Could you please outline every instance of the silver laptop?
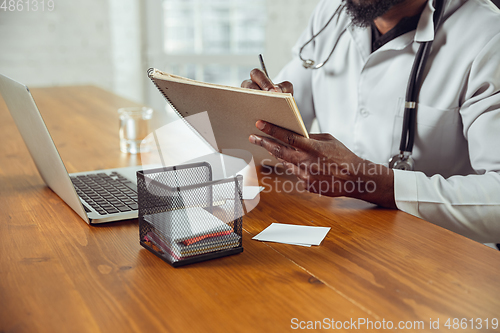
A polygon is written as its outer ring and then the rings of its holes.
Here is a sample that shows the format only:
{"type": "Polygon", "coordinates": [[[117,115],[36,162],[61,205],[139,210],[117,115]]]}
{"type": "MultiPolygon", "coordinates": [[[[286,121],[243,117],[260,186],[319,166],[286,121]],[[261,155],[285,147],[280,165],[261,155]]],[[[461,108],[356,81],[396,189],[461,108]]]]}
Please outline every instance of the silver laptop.
{"type": "Polygon", "coordinates": [[[68,174],[66,169],[44,122],[32,96],[27,86],[0,74],[0,92],[17,126],[41,176],[47,185],[62,199],[83,219],[90,224],[102,223],[134,218],[138,216],[136,181],[136,171],[141,170],[142,166],[102,170],[97,171],[68,174]]]}

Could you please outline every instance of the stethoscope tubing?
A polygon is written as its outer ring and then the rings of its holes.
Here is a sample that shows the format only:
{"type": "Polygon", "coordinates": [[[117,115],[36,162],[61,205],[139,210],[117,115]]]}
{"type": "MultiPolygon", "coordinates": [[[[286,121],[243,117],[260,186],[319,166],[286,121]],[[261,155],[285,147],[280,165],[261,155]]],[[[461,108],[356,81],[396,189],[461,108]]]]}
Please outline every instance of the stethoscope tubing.
{"type": "MultiPolygon", "coordinates": [[[[405,151],[411,155],[414,143],[416,126],[416,115],[419,95],[426,64],[432,47],[433,41],[424,42],[420,45],[415,58],[407,86],[407,90],[405,100],[405,106],[403,124],[400,146],[400,153],[404,154],[405,151]]],[[[435,35],[441,22],[444,5],[444,0],[435,0],[434,25],[434,29],[435,35]]]]}
{"type": "Polygon", "coordinates": [[[337,20],[337,24],[340,17],[340,13],[341,13],[345,5],[341,4],[323,27],[315,34],[300,48],[299,53],[299,57],[303,62],[304,67],[308,69],[319,69],[323,67],[328,61],[332,55],[340,39],[347,29],[347,26],[342,30],[335,43],[331,51],[326,59],[322,62],[316,65],[314,65],[315,62],[309,59],[304,59],[302,56],[303,49],[310,43],[320,34],[326,29],[334,17],[338,15],[337,20]]]}

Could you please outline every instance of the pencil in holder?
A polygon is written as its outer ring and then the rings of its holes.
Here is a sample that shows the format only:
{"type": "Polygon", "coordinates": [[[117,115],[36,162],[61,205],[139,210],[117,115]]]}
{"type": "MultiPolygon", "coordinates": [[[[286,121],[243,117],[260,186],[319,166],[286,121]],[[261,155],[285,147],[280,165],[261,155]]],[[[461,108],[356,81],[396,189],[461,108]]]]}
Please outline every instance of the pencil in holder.
{"type": "Polygon", "coordinates": [[[242,196],[242,176],[212,181],[212,171],[209,163],[203,162],[178,166],[138,171],[137,176],[140,240],[141,245],[165,261],[175,267],[243,252],[242,239],[242,223],[244,212],[242,196]]]}

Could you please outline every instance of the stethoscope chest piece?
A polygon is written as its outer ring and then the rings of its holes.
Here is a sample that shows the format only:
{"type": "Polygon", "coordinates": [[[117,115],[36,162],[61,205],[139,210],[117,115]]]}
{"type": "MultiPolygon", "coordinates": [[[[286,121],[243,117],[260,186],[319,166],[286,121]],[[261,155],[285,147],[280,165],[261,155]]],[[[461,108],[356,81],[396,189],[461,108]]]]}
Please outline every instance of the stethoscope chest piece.
{"type": "Polygon", "coordinates": [[[389,160],[389,168],[394,169],[410,171],[414,171],[414,161],[411,157],[411,156],[403,154],[399,154],[394,156],[389,160]]]}
{"type": "Polygon", "coordinates": [[[312,68],[314,67],[315,63],[315,61],[310,59],[308,59],[303,61],[303,67],[307,69],[312,68]]]}

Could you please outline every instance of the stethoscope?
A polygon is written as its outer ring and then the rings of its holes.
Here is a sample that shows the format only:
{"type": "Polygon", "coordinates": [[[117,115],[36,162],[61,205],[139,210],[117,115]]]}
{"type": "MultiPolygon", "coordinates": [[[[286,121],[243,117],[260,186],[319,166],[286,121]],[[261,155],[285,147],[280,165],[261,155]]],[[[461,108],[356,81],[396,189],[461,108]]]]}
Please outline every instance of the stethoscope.
{"type": "MultiPolygon", "coordinates": [[[[411,156],[414,142],[417,106],[417,102],[424,71],[433,41],[432,40],[421,43],[414,60],[409,80],[407,85],[402,133],[399,149],[400,153],[393,156],[389,161],[389,167],[394,169],[407,170],[414,170],[414,161],[411,156]]],[[[330,58],[334,51],[341,37],[347,29],[347,27],[342,30],[333,47],[331,52],[323,62],[316,64],[314,60],[302,58],[302,50],[323,31],[324,31],[337,14],[337,23],[344,6],[340,5],[337,9],[327,23],[300,48],[299,57],[303,62],[303,66],[307,69],[318,69],[323,67],[330,58]]],[[[441,20],[444,6],[444,0],[434,0],[433,4],[435,8],[433,19],[434,23],[434,32],[436,32],[441,20]]]]}

